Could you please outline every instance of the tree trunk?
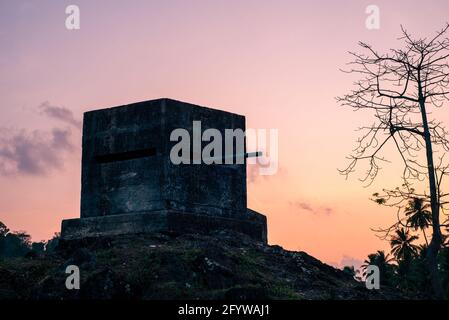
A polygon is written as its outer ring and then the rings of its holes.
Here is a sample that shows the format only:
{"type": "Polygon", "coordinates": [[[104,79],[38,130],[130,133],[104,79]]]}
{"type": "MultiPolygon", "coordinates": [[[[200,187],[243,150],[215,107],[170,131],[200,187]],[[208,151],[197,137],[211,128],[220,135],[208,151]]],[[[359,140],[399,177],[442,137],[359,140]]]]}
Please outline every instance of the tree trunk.
{"type": "Polygon", "coordinates": [[[422,94],[422,90],[420,81],[418,82],[419,88],[419,101],[423,125],[426,154],[429,182],[429,188],[431,199],[432,225],[432,236],[427,253],[427,261],[432,284],[435,295],[439,299],[443,299],[444,295],[439,275],[437,258],[442,242],[442,238],[439,219],[439,211],[440,207],[437,192],[435,172],[433,157],[432,143],[428,123],[425,105],[425,101],[422,94]]]}
{"type": "Polygon", "coordinates": [[[429,245],[427,237],[425,230],[425,228],[422,228],[422,230],[425,240],[427,248],[429,245]]]}

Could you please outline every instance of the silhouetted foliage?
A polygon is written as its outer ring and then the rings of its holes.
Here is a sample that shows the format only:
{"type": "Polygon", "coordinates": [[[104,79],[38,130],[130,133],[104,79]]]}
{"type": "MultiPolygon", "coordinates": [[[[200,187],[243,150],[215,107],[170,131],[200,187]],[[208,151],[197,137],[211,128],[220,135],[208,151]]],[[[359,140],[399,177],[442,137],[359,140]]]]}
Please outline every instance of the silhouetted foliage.
{"type": "MultiPolygon", "coordinates": [[[[391,253],[395,259],[388,259],[387,265],[389,270],[386,275],[383,270],[386,264],[379,252],[369,255],[368,258],[362,266],[362,271],[369,265],[377,265],[381,271],[381,284],[397,288],[406,293],[411,294],[415,293],[423,296],[431,297],[433,289],[431,283],[431,276],[429,271],[427,258],[429,242],[426,235],[426,230],[430,228],[432,223],[432,217],[429,202],[423,198],[417,197],[411,197],[404,206],[398,206],[399,210],[403,212],[405,218],[401,218],[398,223],[389,228],[387,234],[390,238],[382,237],[381,238],[389,241],[392,249],[391,253]],[[424,238],[426,244],[418,245],[421,233],[424,238]],[[390,263],[394,260],[394,264],[390,263]]],[[[442,282],[442,288],[446,297],[449,297],[449,255],[448,248],[449,244],[448,239],[444,236],[444,243],[438,257],[439,272],[442,282]]],[[[377,193],[373,193],[374,201],[384,205],[384,198],[377,193]]]]}
{"type": "MultiPolygon", "coordinates": [[[[403,207],[402,203],[409,202],[413,197],[417,208],[412,206],[407,218],[418,228],[430,226],[431,230],[426,260],[436,298],[444,296],[438,264],[438,254],[442,247],[444,239],[441,228],[449,222],[443,213],[447,208],[449,193],[444,191],[445,181],[449,174],[449,164],[445,156],[449,149],[449,133],[438,118],[432,113],[432,109],[438,108],[449,102],[449,38],[447,34],[449,30],[449,23],[434,36],[426,38],[415,38],[402,27],[403,48],[395,48],[383,53],[377,51],[369,44],[360,42],[363,53],[350,52],[353,58],[346,72],[357,75],[358,79],[354,83],[354,88],[344,95],[337,98],[341,105],[349,107],[356,111],[361,110],[367,111],[374,116],[374,120],[370,125],[360,127],[361,134],[351,155],[349,164],[340,172],[346,176],[352,173],[362,163],[366,163],[367,169],[362,181],[371,184],[378,175],[382,164],[388,161],[383,153],[389,144],[397,150],[403,165],[402,176],[402,187],[391,190],[383,190],[384,195],[374,194],[375,200],[378,204],[394,207],[403,207]],[[426,182],[422,191],[415,190],[415,182],[426,182]],[[428,224],[426,211],[430,211],[431,223],[428,224]]],[[[412,248],[401,241],[399,234],[394,235],[405,247],[395,243],[395,255],[409,255],[412,248]]],[[[393,226],[378,231],[390,236],[390,232],[404,227],[404,218],[398,213],[398,220],[393,226]]],[[[403,256],[398,269],[407,268],[410,257],[403,256]]]]}
{"type": "Polygon", "coordinates": [[[46,253],[51,253],[55,251],[59,243],[60,235],[60,233],[58,232],[53,235],[52,239],[48,240],[45,246],[45,249],[46,253]]]}
{"type": "MultiPolygon", "coordinates": [[[[417,240],[417,236],[412,236],[409,232],[404,229],[398,229],[392,239],[392,252],[393,258],[381,251],[368,255],[368,259],[366,259],[361,267],[363,278],[366,274],[365,269],[370,265],[375,265],[379,267],[381,288],[383,286],[395,288],[411,296],[415,295],[421,297],[432,297],[433,291],[430,275],[427,265],[427,245],[415,245],[413,242],[417,240]]],[[[440,273],[442,277],[442,284],[446,297],[449,297],[449,247],[444,247],[440,252],[438,257],[440,273]]]]}
{"type": "Polygon", "coordinates": [[[25,232],[21,231],[17,232],[10,232],[9,228],[4,224],[0,221],[0,258],[27,257],[36,257],[43,254],[49,253],[54,251],[57,246],[59,242],[59,233],[55,233],[52,239],[46,242],[45,241],[35,242],[31,242],[31,236],[25,232]]]}
{"type": "Polygon", "coordinates": [[[362,276],[364,277],[367,275],[366,270],[369,265],[374,265],[379,268],[380,276],[380,285],[393,286],[395,284],[393,279],[394,277],[395,267],[397,267],[390,263],[393,261],[389,254],[387,254],[383,251],[377,251],[376,253],[368,255],[368,259],[363,262],[365,263],[361,266],[362,272],[362,276]]]}
{"type": "Polygon", "coordinates": [[[356,272],[354,266],[344,266],[342,270],[342,271],[351,276],[354,278],[356,276],[356,272]]]}
{"type": "Polygon", "coordinates": [[[1,221],[0,223],[0,239],[4,237],[9,231],[9,230],[1,221]]]}
{"type": "Polygon", "coordinates": [[[392,253],[395,257],[398,262],[402,262],[404,265],[409,263],[418,253],[418,246],[412,243],[418,239],[418,236],[410,235],[408,230],[402,228],[395,231],[395,235],[392,236],[390,240],[390,244],[392,248],[392,253]]]}
{"type": "Polygon", "coordinates": [[[449,297],[449,247],[446,247],[441,250],[439,257],[439,261],[440,269],[442,276],[442,280],[443,286],[445,290],[446,297],[449,297]]]}
{"type": "Polygon", "coordinates": [[[31,250],[31,246],[30,235],[24,232],[9,232],[4,236],[2,240],[2,244],[0,254],[1,257],[20,257],[24,256],[31,250]]]}

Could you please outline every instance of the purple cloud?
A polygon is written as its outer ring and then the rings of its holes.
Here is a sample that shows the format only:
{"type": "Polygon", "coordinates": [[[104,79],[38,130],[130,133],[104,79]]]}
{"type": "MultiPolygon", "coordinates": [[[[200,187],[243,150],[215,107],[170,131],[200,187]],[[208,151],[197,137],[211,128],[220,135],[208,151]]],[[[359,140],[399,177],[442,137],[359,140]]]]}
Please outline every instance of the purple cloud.
{"type": "Polygon", "coordinates": [[[315,214],[320,214],[329,215],[333,213],[334,211],[332,208],[328,207],[323,207],[321,206],[317,207],[307,202],[299,201],[291,201],[290,200],[289,205],[301,211],[306,211],[315,214]]]}
{"type": "MultiPolygon", "coordinates": [[[[76,149],[71,142],[72,132],[70,128],[62,128],[54,127],[48,131],[38,130],[29,131],[24,129],[18,130],[12,130],[8,128],[0,128],[0,173],[6,175],[22,174],[23,175],[45,175],[55,169],[62,169],[65,155],[74,152],[76,149]]],[[[77,131],[81,128],[81,122],[74,118],[73,114],[70,110],[63,107],[52,106],[48,102],[44,102],[38,108],[43,116],[52,118],[69,125],[75,127],[77,131]]]]}
{"type": "Polygon", "coordinates": [[[37,108],[40,109],[41,113],[51,118],[53,118],[71,125],[77,128],[77,129],[81,129],[82,125],[82,121],[75,119],[75,118],[72,111],[64,107],[51,105],[48,101],[41,103],[41,105],[37,108]]]}
{"type": "Polygon", "coordinates": [[[13,174],[36,175],[44,175],[55,169],[60,169],[63,165],[63,155],[67,152],[72,152],[74,148],[69,139],[71,135],[69,128],[65,130],[54,128],[50,134],[40,131],[34,131],[30,134],[23,130],[18,131],[7,134],[2,134],[2,138],[0,141],[0,173],[7,175],[13,174]]]}

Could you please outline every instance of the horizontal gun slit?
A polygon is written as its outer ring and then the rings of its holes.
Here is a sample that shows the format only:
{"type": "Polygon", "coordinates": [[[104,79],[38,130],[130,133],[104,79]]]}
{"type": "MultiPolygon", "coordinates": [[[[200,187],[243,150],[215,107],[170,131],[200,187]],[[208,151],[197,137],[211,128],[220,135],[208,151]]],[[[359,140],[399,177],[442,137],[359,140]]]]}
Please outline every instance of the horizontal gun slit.
{"type": "Polygon", "coordinates": [[[102,163],[106,163],[122,161],[141,158],[153,156],[157,155],[156,154],[156,148],[149,148],[145,149],[135,150],[123,152],[111,154],[101,155],[96,155],[95,158],[97,162],[102,163]]]}

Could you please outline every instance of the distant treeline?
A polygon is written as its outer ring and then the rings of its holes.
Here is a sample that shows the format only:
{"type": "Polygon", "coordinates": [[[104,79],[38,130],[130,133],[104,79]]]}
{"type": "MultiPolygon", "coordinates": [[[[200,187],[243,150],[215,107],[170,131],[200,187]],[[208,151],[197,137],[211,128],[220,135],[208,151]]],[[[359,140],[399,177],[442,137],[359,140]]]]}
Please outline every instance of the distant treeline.
{"type": "MultiPolygon", "coordinates": [[[[432,295],[432,287],[426,261],[426,252],[427,248],[424,244],[412,248],[409,257],[407,252],[406,256],[399,257],[394,253],[391,255],[379,250],[375,253],[369,255],[362,266],[360,270],[355,270],[353,266],[347,266],[342,270],[354,277],[361,282],[367,275],[367,269],[370,264],[378,267],[380,272],[380,287],[385,286],[397,289],[410,295],[416,294],[418,296],[428,297],[432,295]]],[[[439,252],[438,259],[438,265],[443,287],[446,297],[449,297],[449,247],[445,247],[439,252]]]]}
{"type": "Polygon", "coordinates": [[[31,240],[31,236],[25,232],[21,231],[10,231],[6,225],[0,221],[0,258],[9,258],[31,256],[52,252],[56,247],[59,241],[59,233],[55,233],[52,239],[48,240],[49,241],[33,242],[31,240]]]}
{"type": "MultiPolygon", "coordinates": [[[[391,249],[390,254],[380,250],[369,255],[362,266],[360,270],[356,270],[352,267],[348,266],[344,268],[344,271],[352,275],[359,280],[364,279],[367,274],[368,266],[373,265],[379,267],[380,277],[380,284],[395,288],[405,292],[431,296],[433,292],[431,277],[428,266],[428,253],[429,243],[428,236],[432,221],[432,215],[429,209],[430,205],[422,198],[414,197],[402,208],[405,218],[386,230],[386,234],[381,238],[389,242],[391,249]]],[[[449,228],[445,227],[443,234],[443,242],[437,256],[437,270],[445,297],[449,299],[449,228]]],[[[384,204],[384,199],[374,193],[376,203],[384,204]]]]}

